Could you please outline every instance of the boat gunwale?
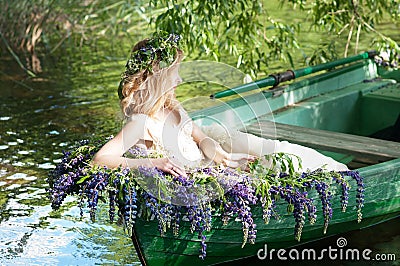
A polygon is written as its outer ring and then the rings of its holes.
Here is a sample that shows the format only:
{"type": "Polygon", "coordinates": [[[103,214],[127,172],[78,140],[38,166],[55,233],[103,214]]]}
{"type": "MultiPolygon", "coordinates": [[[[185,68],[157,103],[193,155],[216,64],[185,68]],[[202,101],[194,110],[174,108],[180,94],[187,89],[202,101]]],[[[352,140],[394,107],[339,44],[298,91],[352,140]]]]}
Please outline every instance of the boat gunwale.
{"type": "MultiPolygon", "coordinates": [[[[268,89],[265,89],[254,92],[245,93],[238,98],[231,99],[220,104],[199,110],[191,112],[190,115],[195,120],[221,113],[227,110],[227,108],[236,108],[242,106],[243,102],[251,104],[260,101],[260,99],[265,99],[278,97],[283,93],[288,93],[299,90],[299,89],[331,79],[354,70],[360,69],[364,69],[367,67],[373,67],[373,74],[370,69],[366,72],[370,73],[369,78],[372,79],[378,77],[376,66],[371,59],[366,59],[364,60],[329,70],[322,73],[317,73],[313,76],[297,80],[290,84],[286,84],[276,87],[272,87],[268,89]]],[[[346,86],[350,86],[365,80],[367,79],[363,79],[353,83],[347,83],[346,86]]],[[[331,91],[338,90],[336,89],[332,89],[331,91]]],[[[305,97],[302,101],[307,99],[305,97]]]]}

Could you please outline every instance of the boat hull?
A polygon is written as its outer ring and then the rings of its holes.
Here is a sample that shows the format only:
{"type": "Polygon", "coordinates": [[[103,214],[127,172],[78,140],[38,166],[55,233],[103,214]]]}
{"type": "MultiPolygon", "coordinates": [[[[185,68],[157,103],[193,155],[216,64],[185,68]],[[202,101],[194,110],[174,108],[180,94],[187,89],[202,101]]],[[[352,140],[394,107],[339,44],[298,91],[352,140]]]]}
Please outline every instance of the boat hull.
{"type": "MultiPolygon", "coordinates": [[[[257,256],[257,252],[267,244],[269,249],[287,248],[354,230],[368,227],[399,216],[400,212],[400,158],[380,164],[359,169],[361,174],[364,178],[366,196],[363,211],[363,220],[357,224],[356,201],[350,201],[346,212],[341,212],[340,199],[340,193],[336,193],[333,197],[333,216],[326,234],[322,233],[323,223],[321,205],[317,203],[317,222],[313,225],[305,224],[300,243],[294,239],[294,218],[289,214],[285,214],[278,220],[272,218],[268,225],[262,219],[261,210],[257,207],[253,207],[254,217],[257,227],[257,238],[255,244],[246,244],[242,249],[243,234],[240,222],[230,221],[227,225],[223,225],[220,217],[213,217],[212,230],[206,233],[207,239],[207,256],[204,261],[198,258],[200,246],[200,242],[196,234],[190,233],[190,223],[182,221],[180,229],[179,236],[175,237],[169,232],[161,238],[158,228],[157,220],[149,221],[138,218],[135,227],[135,232],[141,254],[146,265],[187,265],[191,264],[202,265],[211,265],[253,256],[257,256]]],[[[282,200],[278,202],[278,212],[284,214],[286,209],[286,203],[282,200]]],[[[349,199],[355,199],[355,188],[350,192],[349,199]]],[[[356,187],[355,180],[349,180],[352,187],[356,187]]]]}
{"type": "MultiPolygon", "coordinates": [[[[353,230],[365,228],[400,216],[400,158],[391,160],[363,167],[357,169],[364,179],[365,189],[365,203],[362,211],[363,217],[361,223],[357,222],[356,184],[355,180],[349,180],[351,187],[347,212],[341,212],[340,199],[340,192],[334,193],[332,201],[333,215],[326,234],[323,233],[323,226],[322,207],[317,194],[314,194],[315,202],[318,209],[316,223],[312,225],[306,223],[303,229],[300,243],[294,239],[294,231],[295,221],[292,215],[286,213],[287,204],[282,200],[278,201],[277,210],[281,215],[279,220],[272,218],[268,224],[263,223],[261,207],[253,206],[252,210],[254,220],[257,225],[257,236],[255,244],[246,244],[242,249],[243,234],[240,222],[230,221],[227,225],[223,225],[220,216],[213,216],[211,231],[206,232],[207,240],[207,256],[203,261],[199,257],[200,241],[195,233],[190,233],[190,223],[181,221],[179,236],[174,236],[171,232],[167,232],[165,236],[160,236],[158,229],[158,220],[147,221],[138,216],[132,238],[143,265],[212,265],[254,256],[267,245],[269,249],[289,248],[353,230]]],[[[347,91],[356,106],[361,102],[352,95],[364,95],[368,91],[374,91],[393,82],[379,83],[374,87],[364,80],[374,81],[378,76],[377,69],[373,62],[368,60],[364,62],[296,83],[282,89],[278,96],[272,92],[261,92],[231,101],[227,104],[196,112],[192,114],[198,125],[206,125],[211,121],[224,121],[230,125],[239,128],[261,116],[267,117],[271,113],[295,102],[305,102],[309,99],[315,99],[321,95],[332,92],[338,94],[338,90],[347,91]],[[350,93],[348,86],[355,86],[357,91],[350,93]],[[268,98],[268,106],[263,105],[268,98]]],[[[397,103],[398,99],[390,98],[388,102],[393,105],[388,116],[398,115],[397,103]]],[[[274,117],[290,124],[300,125],[308,119],[293,121],[284,121],[286,113],[274,117]]],[[[327,123],[318,125],[313,124],[304,126],[331,130],[327,123]]],[[[394,122],[397,117],[392,117],[384,123],[376,126],[385,127],[394,122]]],[[[368,135],[372,131],[381,128],[367,128],[364,133],[368,135]]],[[[337,129],[338,132],[348,130],[348,126],[343,123],[343,129],[337,129]]],[[[297,117],[293,113],[287,117],[297,117]]],[[[383,97],[374,97],[380,101],[383,97]]],[[[338,158],[344,158],[341,154],[338,158]]]]}

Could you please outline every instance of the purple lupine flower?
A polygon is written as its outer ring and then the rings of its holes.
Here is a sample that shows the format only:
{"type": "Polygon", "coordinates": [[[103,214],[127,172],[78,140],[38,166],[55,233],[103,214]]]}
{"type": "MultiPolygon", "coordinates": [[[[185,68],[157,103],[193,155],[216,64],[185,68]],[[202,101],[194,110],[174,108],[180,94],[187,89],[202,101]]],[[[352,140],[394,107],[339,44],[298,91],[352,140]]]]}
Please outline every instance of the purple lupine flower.
{"type": "Polygon", "coordinates": [[[363,181],[363,177],[361,176],[360,175],[358,171],[345,171],[340,173],[351,177],[356,180],[357,186],[357,193],[356,197],[357,207],[357,218],[358,222],[361,222],[362,218],[362,209],[364,205],[364,200],[365,194],[364,196],[365,187],[363,181]]]}

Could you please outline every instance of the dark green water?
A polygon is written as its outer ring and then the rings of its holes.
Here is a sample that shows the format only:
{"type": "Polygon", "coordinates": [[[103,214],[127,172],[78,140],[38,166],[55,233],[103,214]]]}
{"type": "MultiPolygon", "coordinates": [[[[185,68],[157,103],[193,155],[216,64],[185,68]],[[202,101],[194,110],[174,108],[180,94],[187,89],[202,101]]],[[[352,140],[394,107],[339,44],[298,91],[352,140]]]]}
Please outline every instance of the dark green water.
{"type": "MultiPolygon", "coordinates": [[[[115,100],[115,96],[109,89],[116,83],[108,81],[110,72],[98,65],[83,69],[82,62],[65,64],[62,69],[57,69],[54,64],[47,73],[40,74],[41,78],[26,80],[11,58],[3,57],[0,66],[1,75],[0,108],[0,265],[134,265],[138,261],[129,239],[119,226],[107,224],[106,218],[98,223],[90,223],[88,217],[80,218],[78,210],[69,198],[62,212],[52,212],[45,190],[47,172],[57,163],[62,151],[66,149],[77,140],[89,137],[97,133],[114,134],[120,127],[120,121],[118,117],[118,104],[115,100]],[[85,75],[78,75],[84,71],[85,75]]],[[[115,65],[118,72],[120,67],[115,65]]],[[[111,63],[106,67],[112,67],[111,63]]]]}
{"type": "MultiPolygon", "coordinates": [[[[42,61],[44,72],[37,78],[27,79],[13,59],[3,52],[0,59],[0,236],[0,265],[140,265],[130,239],[120,226],[107,224],[107,215],[105,211],[99,215],[100,219],[95,223],[90,222],[87,214],[82,220],[72,198],[68,198],[61,212],[52,212],[45,190],[47,173],[59,160],[62,151],[67,149],[76,141],[95,135],[109,135],[117,133],[121,126],[121,121],[116,91],[126,54],[120,51],[120,53],[97,54],[84,53],[60,63],[56,58],[48,57],[42,61]],[[110,54],[118,55],[110,58],[110,54]]],[[[377,252],[397,253],[397,262],[378,263],[377,265],[399,265],[400,257],[400,230],[399,221],[395,220],[363,231],[352,232],[346,235],[348,241],[360,247],[367,247],[377,252]]],[[[199,95],[208,96],[210,92],[193,91],[189,94],[178,89],[178,96],[185,99],[199,95]]],[[[322,242],[318,242],[316,246],[333,245],[337,238],[331,238],[322,242]]],[[[271,262],[251,260],[258,265],[265,265],[271,262]]]]}

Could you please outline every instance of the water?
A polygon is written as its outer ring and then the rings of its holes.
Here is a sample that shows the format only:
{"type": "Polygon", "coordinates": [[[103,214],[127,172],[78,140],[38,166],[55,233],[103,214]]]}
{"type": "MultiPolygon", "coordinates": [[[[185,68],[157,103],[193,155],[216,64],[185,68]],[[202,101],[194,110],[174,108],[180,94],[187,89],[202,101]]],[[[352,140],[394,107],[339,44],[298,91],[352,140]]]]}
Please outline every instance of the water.
{"type": "MultiPolygon", "coordinates": [[[[108,135],[117,133],[121,126],[116,90],[125,57],[122,49],[117,53],[111,51],[107,54],[83,52],[83,58],[73,57],[62,63],[55,63],[54,58],[48,57],[43,62],[45,71],[40,77],[27,79],[13,59],[3,53],[0,63],[0,209],[0,265],[138,265],[139,261],[129,238],[119,225],[110,225],[107,221],[107,212],[100,213],[98,221],[94,223],[90,222],[87,214],[81,219],[72,197],[68,197],[60,212],[52,212],[46,192],[46,174],[59,160],[62,151],[67,149],[76,141],[95,135],[108,135]]],[[[397,220],[370,229],[346,235],[349,241],[366,246],[371,249],[397,253],[400,260],[400,232],[397,220]]],[[[332,244],[329,239],[319,245],[332,244]]]]}
{"type": "MultiPolygon", "coordinates": [[[[58,162],[62,151],[78,140],[99,132],[113,134],[120,126],[120,121],[117,116],[118,112],[118,103],[111,99],[113,95],[104,84],[108,84],[111,88],[115,82],[106,82],[108,72],[99,65],[92,64],[91,69],[85,69],[86,75],[83,77],[75,74],[80,71],[80,63],[69,65],[62,69],[50,68],[49,73],[43,73],[41,78],[26,80],[12,58],[3,57],[0,66],[2,88],[0,92],[0,209],[0,265],[134,265],[139,263],[129,238],[119,226],[107,224],[106,213],[100,213],[99,223],[91,223],[86,215],[82,220],[72,198],[68,198],[61,212],[55,212],[50,208],[46,190],[47,185],[46,180],[47,172],[58,162]],[[91,75],[87,72],[97,71],[101,74],[91,75]]],[[[120,65],[114,68],[119,72],[120,65]]]]}

